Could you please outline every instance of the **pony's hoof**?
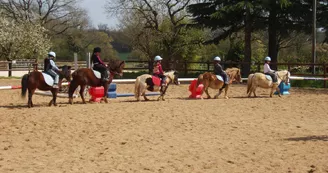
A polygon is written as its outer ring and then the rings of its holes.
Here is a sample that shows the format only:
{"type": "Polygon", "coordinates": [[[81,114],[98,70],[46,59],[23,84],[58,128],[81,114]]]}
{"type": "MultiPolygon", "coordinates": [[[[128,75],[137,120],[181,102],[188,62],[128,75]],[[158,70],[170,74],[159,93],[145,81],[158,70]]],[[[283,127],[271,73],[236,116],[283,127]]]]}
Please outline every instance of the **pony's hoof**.
{"type": "Polygon", "coordinates": [[[229,97],[227,96],[223,97],[226,99],[229,99],[229,97]]]}
{"type": "Polygon", "coordinates": [[[218,96],[215,96],[214,99],[218,99],[218,96]]]}
{"type": "Polygon", "coordinates": [[[57,106],[57,103],[52,104],[55,106],[57,106]]]}

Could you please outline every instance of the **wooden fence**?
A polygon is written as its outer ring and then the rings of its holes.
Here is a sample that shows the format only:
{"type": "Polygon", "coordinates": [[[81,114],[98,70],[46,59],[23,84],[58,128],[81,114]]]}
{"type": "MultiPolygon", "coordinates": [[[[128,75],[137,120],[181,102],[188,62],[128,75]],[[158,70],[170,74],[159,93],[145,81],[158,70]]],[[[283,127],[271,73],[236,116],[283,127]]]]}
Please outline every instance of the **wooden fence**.
{"type": "MultiPolygon", "coordinates": [[[[315,77],[320,77],[327,78],[328,68],[327,64],[299,63],[277,63],[277,70],[282,70],[286,69],[291,72],[291,74],[296,76],[315,77]],[[313,68],[315,68],[316,73],[313,73],[313,68]]],[[[174,69],[180,72],[183,76],[195,74],[195,76],[199,73],[213,70],[213,63],[210,61],[201,62],[193,61],[173,61],[171,62],[165,61],[162,62],[164,70],[174,69]]],[[[11,76],[11,71],[26,71],[35,69],[37,66],[37,69],[42,70],[43,68],[43,63],[36,64],[34,60],[18,60],[14,63],[4,61],[0,61],[0,71],[8,71],[8,76],[11,76]]],[[[153,61],[126,61],[125,70],[133,72],[143,71],[147,73],[151,73],[153,68],[153,61]]],[[[237,67],[242,69],[242,65],[250,65],[251,69],[251,73],[263,71],[263,62],[254,62],[250,63],[240,62],[223,62],[221,63],[224,68],[233,67],[237,67]]],[[[68,65],[72,66],[74,70],[75,64],[77,68],[83,68],[87,67],[86,61],[80,61],[76,62],[76,64],[72,61],[58,61],[55,63],[59,66],[64,65],[68,65]]],[[[324,87],[327,87],[325,80],[324,82],[324,87]]]]}

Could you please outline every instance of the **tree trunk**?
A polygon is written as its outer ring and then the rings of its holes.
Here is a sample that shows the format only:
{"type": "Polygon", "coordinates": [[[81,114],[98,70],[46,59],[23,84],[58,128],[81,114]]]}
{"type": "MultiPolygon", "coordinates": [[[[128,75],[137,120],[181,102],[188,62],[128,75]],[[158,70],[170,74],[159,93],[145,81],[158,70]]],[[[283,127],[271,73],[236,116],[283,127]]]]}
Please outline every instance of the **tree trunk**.
{"type": "Polygon", "coordinates": [[[242,66],[242,75],[243,77],[247,77],[250,72],[251,58],[251,36],[252,28],[250,10],[247,4],[248,2],[249,1],[245,0],[246,8],[245,25],[245,44],[244,61],[243,59],[244,64],[242,66]]]}
{"type": "Polygon", "coordinates": [[[277,24],[278,26],[277,17],[277,10],[276,12],[277,5],[275,1],[271,4],[271,6],[268,23],[268,28],[269,42],[269,46],[268,55],[271,59],[271,61],[273,64],[271,66],[272,69],[277,70],[277,66],[278,65],[274,64],[278,62],[277,56],[278,58],[278,54],[277,31],[277,24]]]}

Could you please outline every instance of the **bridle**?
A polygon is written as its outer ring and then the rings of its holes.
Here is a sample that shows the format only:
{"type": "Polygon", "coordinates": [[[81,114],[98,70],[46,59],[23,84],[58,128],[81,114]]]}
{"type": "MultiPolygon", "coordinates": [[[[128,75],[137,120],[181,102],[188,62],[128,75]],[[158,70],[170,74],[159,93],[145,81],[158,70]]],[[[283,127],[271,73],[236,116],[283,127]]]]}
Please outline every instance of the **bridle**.
{"type": "Polygon", "coordinates": [[[119,66],[114,69],[113,70],[111,66],[109,66],[109,70],[111,74],[112,73],[116,75],[119,74],[121,74],[116,71],[118,67],[119,68],[126,62],[122,61],[119,65],[119,66]]]}
{"type": "Polygon", "coordinates": [[[284,75],[283,76],[282,78],[281,76],[280,78],[279,73],[276,73],[278,78],[282,81],[286,82],[284,83],[288,82],[289,77],[288,76],[289,76],[289,72],[287,71],[286,75],[284,75]],[[286,76],[285,79],[286,77],[285,81],[283,78],[285,78],[283,77],[286,76]]]}

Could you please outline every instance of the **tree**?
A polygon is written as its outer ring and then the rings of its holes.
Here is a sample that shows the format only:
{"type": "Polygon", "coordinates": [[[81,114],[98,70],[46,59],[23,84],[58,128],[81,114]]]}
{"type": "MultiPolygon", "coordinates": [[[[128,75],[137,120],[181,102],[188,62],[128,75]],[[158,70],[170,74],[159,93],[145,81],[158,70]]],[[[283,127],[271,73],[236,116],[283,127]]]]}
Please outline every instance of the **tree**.
{"type": "Polygon", "coordinates": [[[242,75],[247,76],[250,72],[250,64],[246,64],[251,61],[252,50],[251,52],[251,34],[253,30],[253,21],[256,15],[256,10],[258,2],[254,0],[216,0],[209,0],[201,3],[194,4],[189,6],[189,11],[194,15],[194,21],[198,23],[198,25],[203,25],[212,29],[213,30],[220,30],[219,34],[215,37],[206,42],[209,43],[219,43],[219,41],[231,36],[231,34],[239,31],[244,28],[244,42],[245,40],[244,48],[244,52],[243,61],[246,63],[242,65],[242,75]]]}
{"type": "Polygon", "coordinates": [[[78,53],[79,57],[83,57],[84,60],[84,58],[88,52],[92,52],[93,48],[96,47],[101,47],[102,49],[102,56],[104,60],[113,59],[119,58],[118,57],[116,51],[112,48],[111,42],[113,41],[111,37],[106,33],[95,29],[70,29],[68,34],[57,38],[53,38],[54,46],[54,50],[60,50],[60,52],[58,52],[58,59],[67,59],[72,58],[73,53],[78,53]]]}
{"type": "Polygon", "coordinates": [[[112,14],[123,14],[122,26],[128,33],[129,37],[133,39],[133,48],[138,51],[143,53],[147,59],[152,59],[157,54],[161,54],[166,60],[170,60],[187,58],[187,49],[202,42],[203,36],[201,36],[200,30],[196,31],[187,27],[189,14],[185,10],[186,6],[191,3],[191,0],[167,0],[163,1],[151,0],[134,0],[128,1],[116,0],[113,2],[108,0],[107,11],[112,14]],[[195,37],[191,37],[191,33],[196,34],[195,37]]]}
{"type": "Polygon", "coordinates": [[[70,28],[74,28],[80,26],[85,20],[85,11],[77,8],[77,0],[0,0],[0,9],[2,9],[1,15],[7,18],[17,21],[28,21],[34,24],[40,25],[48,29],[50,35],[55,35],[62,34],[70,28]]]}
{"type": "Polygon", "coordinates": [[[35,25],[25,21],[20,21],[20,22],[9,20],[5,18],[1,17],[0,20],[0,46],[1,50],[0,55],[1,59],[7,59],[8,61],[18,59],[32,59],[36,58],[37,59],[42,57],[46,55],[47,51],[50,49],[51,45],[50,39],[48,37],[45,33],[46,29],[39,24],[35,25]]]}

